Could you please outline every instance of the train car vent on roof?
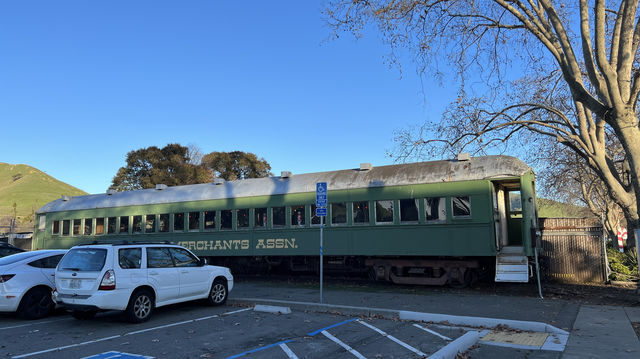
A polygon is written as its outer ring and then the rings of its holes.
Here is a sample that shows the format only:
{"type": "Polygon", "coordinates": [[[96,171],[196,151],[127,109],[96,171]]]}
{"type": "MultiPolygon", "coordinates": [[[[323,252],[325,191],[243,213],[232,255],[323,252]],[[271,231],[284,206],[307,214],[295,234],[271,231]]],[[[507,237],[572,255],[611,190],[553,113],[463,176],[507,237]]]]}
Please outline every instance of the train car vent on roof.
{"type": "Polygon", "coordinates": [[[158,190],[163,190],[168,188],[169,187],[165,184],[156,184],[155,189],[158,190]]]}
{"type": "Polygon", "coordinates": [[[360,163],[360,171],[367,171],[372,169],[372,167],[371,163],[360,163]]]}
{"type": "Polygon", "coordinates": [[[63,195],[62,198],[63,201],[69,201],[70,199],[70,197],[66,195],[63,195]]]}
{"type": "Polygon", "coordinates": [[[469,153],[459,153],[457,157],[457,160],[460,161],[470,161],[471,158],[469,153]]]}
{"type": "Polygon", "coordinates": [[[220,185],[225,183],[225,182],[224,178],[214,178],[213,183],[216,185],[220,185]]]}
{"type": "Polygon", "coordinates": [[[108,195],[112,195],[116,193],[117,191],[113,189],[108,189],[106,193],[108,195]]]}
{"type": "Polygon", "coordinates": [[[281,178],[288,178],[292,176],[292,173],[289,171],[282,171],[281,174],[281,178]]]}

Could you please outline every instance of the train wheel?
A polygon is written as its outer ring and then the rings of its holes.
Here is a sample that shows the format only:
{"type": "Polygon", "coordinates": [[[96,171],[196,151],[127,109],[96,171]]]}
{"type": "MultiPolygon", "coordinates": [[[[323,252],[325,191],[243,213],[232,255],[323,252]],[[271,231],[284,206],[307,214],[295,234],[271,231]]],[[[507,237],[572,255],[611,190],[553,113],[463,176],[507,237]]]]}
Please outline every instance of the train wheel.
{"type": "Polygon", "coordinates": [[[468,287],[475,283],[477,280],[477,274],[475,270],[467,268],[464,275],[462,280],[456,279],[450,279],[448,283],[450,287],[457,289],[460,289],[468,287]]]}

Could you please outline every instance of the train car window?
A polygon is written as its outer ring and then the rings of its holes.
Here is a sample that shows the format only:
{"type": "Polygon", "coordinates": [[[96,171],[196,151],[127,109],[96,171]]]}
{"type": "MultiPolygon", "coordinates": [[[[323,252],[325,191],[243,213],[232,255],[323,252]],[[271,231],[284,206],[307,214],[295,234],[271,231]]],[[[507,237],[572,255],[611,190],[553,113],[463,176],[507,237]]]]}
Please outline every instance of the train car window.
{"type": "Polygon", "coordinates": [[[215,230],[216,228],[216,211],[205,211],[204,214],[204,229],[207,230],[215,230]]]}
{"type": "Polygon", "coordinates": [[[60,233],[60,221],[56,221],[58,220],[54,221],[53,220],[52,229],[52,234],[55,235],[59,235],[60,233]]]}
{"type": "Polygon", "coordinates": [[[446,214],[445,197],[431,197],[429,198],[425,198],[425,210],[426,214],[425,219],[428,222],[442,222],[446,221],[446,214]]]}
{"type": "Polygon", "coordinates": [[[146,218],[145,225],[145,233],[155,233],[156,231],[156,215],[154,214],[147,214],[145,220],[146,218]]]}
{"type": "Polygon", "coordinates": [[[393,217],[394,205],[393,200],[381,200],[379,201],[375,201],[375,212],[376,224],[386,224],[393,223],[393,217]]]}
{"type": "Polygon", "coordinates": [[[299,205],[295,206],[291,206],[291,223],[292,227],[304,227],[305,223],[305,206],[303,205],[299,205]]]}
{"type": "Polygon", "coordinates": [[[92,234],[93,220],[92,218],[85,218],[84,221],[84,235],[90,235],[92,234]]]}
{"type": "Polygon", "coordinates": [[[267,220],[267,208],[258,208],[254,209],[254,228],[261,228],[266,229],[268,221],[267,220]]]}
{"type": "Polygon", "coordinates": [[[68,236],[70,233],[70,220],[63,220],[62,229],[62,235],[64,236],[68,236]]]}
{"type": "Polygon", "coordinates": [[[522,208],[521,195],[520,191],[510,191],[508,192],[509,196],[509,216],[512,218],[522,218],[522,208]]]}
{"type": "Polygon", "coordinates": [[[189,231],[198,231],[200,227],[200,212],[189,212],[189,231]]]}
{"type": "Polygon", "coordinates": [[[184,213],[174,213],[174,226],[173,231],[176,232],[180,232],[184,231],[184,213]]]}
{"type": "Polygon", "coordinates": [[[128,233],[129,229],[129,216],[121,216],[120,218],[120,222],[119,233],[128,233]]]}
{"type": "Polygon", "coordinates": [[[368,225],[370,221],[369,214],[369,204],[366,200],[361,202],[353,202],[353,225],[368,225]]]}
{"type": "Polygon", "coordinates": [[[321,224],[321,220],[320,217],[316,215],[317,207],[315,204],[312,204],[311,207],[311,225],[314,226],[318,226],[321,224]]]}
{"type": "Polygon", "coordinates": [[[418,223],[418,199],[400,199],[399,203],[400,207],[400,219],[401,223],[418,223]]]}
{"type": "Polygon", "coordinates": [[[39,216],[38,217],[38,230],[40,230],[41,231],[46,229],[46,215],[41,215],[39,216]]]}
{"type": "Polygon", "coordinates": [[[285,227],[286,223],[286,208],[284,207],[273,207],[272,210],[272,227],[275,228],[280,228],[285,227]]]}
{"type": "Polygon", "coordinates": [[[100,235],[104,234],[104,218],[96,218],[96,224],[95,235],[100,235]]]}
{"type": "Polygon", "coordinates": [[[331,213],[331,225],[346,225],[347,221],[346,215],[347,213],[346,203],[330,203],[331,213]]]}
{"type": "Polygon", "coordinates": [[[230,230],[232,229],[233,219],[233,215],[232,210],[222,210],[220,211],[221,217],[221,224],[220,229],[223,230],[230,230]]]}
{"type": "Polygon", "coordinates": [[[248,229],[249,227],[249,209],[238,209],[237,212],[237,229],[248,229]]]}
{"type": "Polygon", "coordinates": [[[160,214],[159,217],[159,232],[169,232],[170,224],[170,214],[160,214]]]}
{"type": "Polygon", "coordinates": [[[116,217],[108,217],[107,220],[107,233],[110,234],[115,234],[116,232],[116,217]]]}
{"type": "Polygon", "coordinates": [[[452,216],[455,218],[467,218],[471,217],[471,205],[469,196],[461,196],[457,197],[451,197],[452,205],[452,216]]]}
{"type": "Polygon", "coordinates": [[[136,234],[142,233],[142,216],[140,215],[135,215],[137,216],[133,216],[132,231],[135,235],[136,234]]]}
{"type": "Polygon", "coordinates": [[[80,219],[74,219],[73,222],[73,235],[75,236],[80,235],[81,224],[82,220],[80,219]]]}

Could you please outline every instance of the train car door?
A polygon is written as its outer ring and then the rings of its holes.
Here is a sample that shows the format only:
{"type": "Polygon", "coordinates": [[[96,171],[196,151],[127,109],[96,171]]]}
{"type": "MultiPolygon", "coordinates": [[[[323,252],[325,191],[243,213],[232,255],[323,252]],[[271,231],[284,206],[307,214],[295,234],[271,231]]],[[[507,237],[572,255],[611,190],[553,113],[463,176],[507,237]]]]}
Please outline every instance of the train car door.
{"type": "Polygon", "coordinates": [[[518,180],[498,181],[493,182],[494,202],[494,215],[496,239],[497,250],[507,246],[522,246],[522,208],[520,192],[520,184],[518,180]]]}

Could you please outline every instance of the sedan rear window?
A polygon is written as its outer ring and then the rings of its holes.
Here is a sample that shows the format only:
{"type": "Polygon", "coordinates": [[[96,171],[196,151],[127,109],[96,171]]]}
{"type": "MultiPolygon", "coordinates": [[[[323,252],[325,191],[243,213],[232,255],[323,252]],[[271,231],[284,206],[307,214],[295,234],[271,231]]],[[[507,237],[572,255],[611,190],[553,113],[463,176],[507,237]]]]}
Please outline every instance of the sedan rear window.
{"type": "Polygon", "coordinates": [[[89,248],[79,248],[75,249],[71,249],[63,258],[57,267],[63,270],[86,271],[101,271],[104,265],[107,252],[107,249],[89,248]]]}
{"type": "Polygon", "coordinates": [[[35,251],[34,251],[32,252],[22,252],[8,256],[0,258],[0,266],[5,265],[16,263],[22,260],[23,260],[40,255],[41,254],[35,251]]]}

